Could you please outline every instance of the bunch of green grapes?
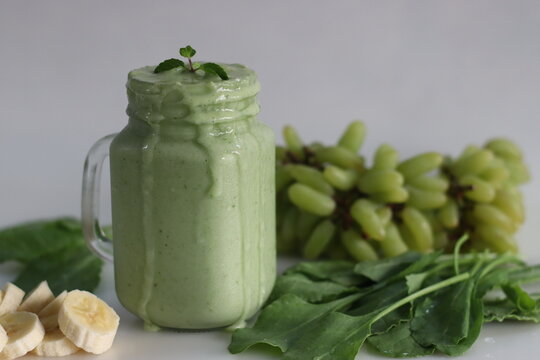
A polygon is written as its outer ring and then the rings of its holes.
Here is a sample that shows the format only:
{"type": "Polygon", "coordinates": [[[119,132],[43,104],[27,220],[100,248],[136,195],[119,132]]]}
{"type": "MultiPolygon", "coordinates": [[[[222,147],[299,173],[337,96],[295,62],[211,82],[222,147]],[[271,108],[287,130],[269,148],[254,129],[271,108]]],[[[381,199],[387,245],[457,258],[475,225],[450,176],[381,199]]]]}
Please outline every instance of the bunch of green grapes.
{"type": "Polygon", "coordinates": [[[278,252],[297,254],[310,259],[327,257],[337,259],[352,259],[360,261],[396,256],[409,250],[428,252],[438,249],[451,250],[455,241],[465,233],[471,234],[470,249],[490,249],[498,252],[518,251],[512,235],[524,220],[523,201],[517,186],[529,179],[520,150],[511,141],[504,139],[491,140],[482,148],[470,146],[455,160],[434,152],[427,152],[400,162],[398,151],[386,143],[378,147],[369,166],[359,152],[365,137],[366,130],[363,122],[355,121],[349,125],[335,146],[326,146],[319,143],[305,144],[292,127],[286,126],[283,131],[285,146],[276,148],[277,232],[278,252]]]}

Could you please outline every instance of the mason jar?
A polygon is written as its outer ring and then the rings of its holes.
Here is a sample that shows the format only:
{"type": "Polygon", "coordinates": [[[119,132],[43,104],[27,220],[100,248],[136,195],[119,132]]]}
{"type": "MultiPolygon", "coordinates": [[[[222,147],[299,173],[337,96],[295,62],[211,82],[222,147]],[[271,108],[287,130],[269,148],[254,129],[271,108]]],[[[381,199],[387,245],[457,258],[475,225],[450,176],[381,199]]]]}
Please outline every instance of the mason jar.
{"type": "Polygon", "coordinates": [[[85,235],[92,249],[105,259],[114,259],[115,285],[118,297],[123,306],[144,320],[148,328],[165,327],[184,329],[209,329],[240,324],[255,313],[266,300],[273,286],[276,274],[275,231],[275,152],[273,131],[257,119],[259,107],[256,97],[260,87],[254,72],[243,65],[222,65],[229,75],[229,80],[222,80],[215,75],[179,68],[155,74],[150,66],[130,71],[127,83],[129,121],[124,129],[99,141],[90,151],[85,168],[83,192],[83,224],[85,235]],[[107,238],[99,226],[98,218],[99,182],[101,164],[108,154],[110,159],[113,241],[107,238]]]}

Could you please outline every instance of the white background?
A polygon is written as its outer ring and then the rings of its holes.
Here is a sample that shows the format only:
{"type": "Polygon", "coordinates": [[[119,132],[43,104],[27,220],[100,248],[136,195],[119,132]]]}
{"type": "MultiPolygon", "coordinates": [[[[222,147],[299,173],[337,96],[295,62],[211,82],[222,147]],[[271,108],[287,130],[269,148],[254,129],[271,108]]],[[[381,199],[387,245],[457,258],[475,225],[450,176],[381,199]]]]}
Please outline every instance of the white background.
{"type": "MultiPolygon", "coordinates": [[[[78,216],[81,172],[85,154],[96,139],[124,127],[126,99],[124,85],[128,70],[176,56],[178,47],[190,44],[198,50],[197,59],[221,62],[241,62],[255,69],[261,80],[261,119],[278,132],[284,124],[293,123],[307,140],[334,141],[349,121],[358,118],[364,119],[370,131],[363,151],[369,156],[379,143],[388,142],[397,147],[404,157],[432,149],[455,155],[468,143],[482,144],[489,137],[500,135],[511,137],[522,146],[534,180],[525,187],[530,218],[519,237],[527,257],[540,259],[539,249],[540,181],[535,178],[540,170],[540,2],[532,0],[364,1],[127,1],[96,0],[90,1],[0,1],[0,226],[31,219],[69,214],[78,216]]],[[[537,345],[540,333],[536,331],[537,345]]]]}

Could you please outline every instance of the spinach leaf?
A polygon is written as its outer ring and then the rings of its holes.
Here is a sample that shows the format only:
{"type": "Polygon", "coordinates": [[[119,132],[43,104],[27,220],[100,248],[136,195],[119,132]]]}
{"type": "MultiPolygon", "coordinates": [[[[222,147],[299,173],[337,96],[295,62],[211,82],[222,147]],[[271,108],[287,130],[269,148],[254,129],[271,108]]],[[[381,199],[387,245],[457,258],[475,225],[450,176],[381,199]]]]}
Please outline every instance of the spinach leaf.
{"type": "Polygon", "coordinates": [[[357,291],[357,288],[341,285],[341,284],[329,281],[315,281],[303,274],[299,273],[290,273],[278,278],[268,301],[270,303],[284,295],[289,294],[293,294],[306,301],[311,303],[326,302],[333,300],[341,296],[357,291]]]}
{"type": "Polygon", "coordinates": [[[484,321],[483,310],[483,303],[482,299],[473,295],[470,308],[470,318],[468,323],[467,336],[455,344],[445,345],[439,345],[436,349],[450,356],[456,356],[461,355],[467,351],[474,343],[477,339],[479,335],[484,321]]]}
{"type": "Polygon", "coordinates": [[[83,242],[82,231],[77,220],[70,218],[64,218],[50,221],[39,221],[27,223],[4,229],[0,231],[0,263],[10,260],[18,261],[24,264],[30,263],[36,259],[47,254],[54,253],[64,248],[72,246],[83,242]]]}
{"type": "Polygon", "coordinates": [[[502,288],[508,299],[514,303],[520,311],[525,312],[534,311],[537,305],[535,300],[526,292],[518,285],[503,285],[502,288]]]}
{"type": "Polygon", "coordinates": [[[410,325],[409,321],[401,323],[384,333],[369,337],[368,342],[371,345],[380,353],[387,356],[400,358],[407,357],[415,357],[433,354],[435,350],[434,346],[425,347],[417,343],[415,339],[411,335],[409,327],[410,325]]]}
{"type": "Polygon", "coordinates": [[[528,321],[538,323],[540,323],[540,296],[536,295],[532,297],[535,299],[537,305],[534,311],[522,311],[516,307],[515,303],[506,298],[505,299],[490,301],[486,301],[484,305],[484,322],[491,322],[496,321],[501,322],[507,320],[528,321]]]}
{"type": "Polygon", "coordinates": [[[367,278],[375,282],[379,282],[388,279],[393,276],[397,275],[411,264],[416,262],[423,256],[419,253],[413,252],[407,252],[396,257],[370,261],[360,262],[354,268],[354,272],[367,278]]]}
{"type": "Polygon", "coordinates": [[[345,308],[358,298],[357,294],[324,304],[311,304],[294,295],[288,294],[283,296],[265,308],[261,314],[253,328],[242,329],[236,330],[233,334],[232,340],[228,350],[232,353],[238,353],[258,343],[265,343],[274,346],[279,347],[282,352],[286,352],[298,339],[320,326],[321,319],[327,314],[334,311],[341,310],[345,308]]]}
{"type": "Polygon", "coordinates": [[[30,291],[43,280],[47,280],[52,291],[57,294],[64,290],[78,289],[92,291],[96,288],[100,280],[100,275],[103,262],[87,249],[82,233],[81,223],[77,220],[70,218],[63,218],[55,220],[38,221],[15,226],[0,231],[0,262],[7,261],[17,261],[25,265],[14,283],[26,291],[30,291]]]}
{"type": "Polygon", "coordinates": [[[410,328],[414,338],[420,345],[428,347],[433,345],[440,350],[441,346],[457,344],[468,335],[470,316],[470,303],[475,284],[473,278],[468,280],[451,286],[423,299],[416,307],[410,328]]]}
{"type": "Polygon", "coordinates": [[[62,249],[55,253],[49,254],[36,259],[31,263],[26,266],[16,279],[14,283],[26,292],[30,291],[38,285],[41,281],[46,280],[54,294],[58,294],[64,290],[72,290],[76,289],[92,291],[99,285],[101,270],[103,262],[87,249],[86,244],[81,244],[76,246],[62,249]]]}
{"type": "Polygon", "coordinates": [[[346,286],[360,285],[366,283],[366,278],[355,273],[354,270],[355,264],[347,261],[316,261],[314,262],[302,262],[295,266],[285,272],[285,275],[293,273],[301,273],[315,280],[328,280],[346,286]]]}

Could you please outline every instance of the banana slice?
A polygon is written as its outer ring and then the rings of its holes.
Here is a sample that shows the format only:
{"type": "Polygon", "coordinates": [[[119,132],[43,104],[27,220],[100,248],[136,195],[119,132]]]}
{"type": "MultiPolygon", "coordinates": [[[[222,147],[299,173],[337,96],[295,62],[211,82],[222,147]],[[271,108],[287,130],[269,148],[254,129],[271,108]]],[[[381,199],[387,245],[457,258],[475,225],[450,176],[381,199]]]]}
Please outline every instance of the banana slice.
{"type": "Polygon", "coordinates": [[[0,316],[10,312],[16,311],[20,304],[24,296],[24,291],[19,288],[15,285],[8,282],[0,292],[0,316]]]}
{"type": "Polygon", "coordinates": [[[37,315],[29,312],[11,312],[0,317],[0,324],[6,331],[8,338],[7,343],[0,354],[0,360],[9,360],[17,358],[24,355],[38,346],[43,339],[45,332],[43,327],[37,315]]]}
{"type": "Polygon", "coordinates": [[[0,353],[2,353],[2,351],[6,344],[7,344],[8,338],[7,334],[4,328],[0,324],[0,353]]]}
{"type": "Polygon", "coordinates": [[[75,353],[81,350],[76,346],[75,346],[58,328],[54,330],[46,333],[42,341],[32,352],[34,354],[38,356],[49,357],[57,357],[70,355],[75,353]]]}
{"type": "Polygon", "coordinates": [[[112,345],[119,323],[119,317],[114,310],[103,301],[89,292],[77,290],[74,290],[68,293],[60,309],[58,316],[59,327],[66,337],[70,340],[77,346],[88,352],[96,354],[100,354],[108,350],[112,345]]]}
{"type": "Polygon", "coordinates": [[[46,332],[53,330],[58,327],[58,314],[61,307],[67,295],[67,291],[63,291],[62,293],[58,295],[55,299],[43,308],[38,314],[39,319],[43,325],[46,332]]]}
{"type": "Polygon", "coordinates": [[[50,289],[48,285],[47,281],[43,281],[33,290],[32,290],[19,307],[17,311],[23,311],[35,313],[37,314],[41,310],[49,303],[54,300],[54,295],[50,289]]]}

